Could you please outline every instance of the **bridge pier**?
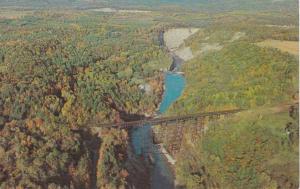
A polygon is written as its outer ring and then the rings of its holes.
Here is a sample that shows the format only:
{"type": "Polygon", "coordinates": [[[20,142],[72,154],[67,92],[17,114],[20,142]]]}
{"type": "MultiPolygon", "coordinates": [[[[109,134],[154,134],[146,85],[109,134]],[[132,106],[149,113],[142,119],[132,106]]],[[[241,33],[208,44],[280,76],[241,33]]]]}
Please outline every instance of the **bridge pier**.
{"type": "Polygon", "coordinates": [[[173,150],[172,148],[173,155],[174,155],[180,151],[181,146],[183,138],[183,135],[185,120],[178,120],[176,123],[176,136],[173,142],[174,143],[173,146],[173,150]]]}

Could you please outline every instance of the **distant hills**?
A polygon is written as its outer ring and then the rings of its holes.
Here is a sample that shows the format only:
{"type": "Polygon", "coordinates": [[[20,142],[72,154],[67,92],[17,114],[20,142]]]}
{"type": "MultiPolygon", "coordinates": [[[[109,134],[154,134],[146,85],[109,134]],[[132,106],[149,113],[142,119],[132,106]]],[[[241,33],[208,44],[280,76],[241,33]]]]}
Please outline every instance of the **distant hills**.
{"type": "Polygon", "coordinates": [[[298,6],[298,0],[251,0],[253,1],[245,0],[0,0],[0,7],[5,7],[9,6],[18,7],[44,8],[53,7],[60,7],[83,8],[83,9],[93,7],[103,7],[130,8],[158,9],[170,7],[175,7],[183,9],[193,10],[210,11],[221,11],[244,10],[297,10],[298,6]]]}

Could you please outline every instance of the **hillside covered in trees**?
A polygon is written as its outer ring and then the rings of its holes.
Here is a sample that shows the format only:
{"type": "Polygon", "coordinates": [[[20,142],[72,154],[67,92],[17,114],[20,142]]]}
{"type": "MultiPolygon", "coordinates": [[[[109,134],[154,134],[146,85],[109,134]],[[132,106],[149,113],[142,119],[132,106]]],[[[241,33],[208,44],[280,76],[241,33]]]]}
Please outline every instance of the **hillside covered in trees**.
{"type": "Polygon", "coordinates": [[[298,138],[299,134],[298,97],[299,93],[298,84],[298,53],[290,53],[286,49],[290,46],[284,46],[286,41],[290,45],[295,44],[295,52],[298,52],[298,19],[296,15],[282,16],[276,20],[279,15],[273,14],[268,15],[257,14],[250,18],[248,14],[240,15],[229,14],[225,17],[221,17],[209,26],[202,28],[184,43],[191,48],[195,57],[184,64],[182,68],[188,81],[184,92],[168,111],[169,115],[178,115],[190,113],[235,109],[244,109],[244,111],[232,117],[206,123],[207,130],[203,135],[196,138],[189,132],[185,133],[182,150],[177,156],[176,175],[180,183],[187,188],[193,189],[198,188],[273,188],[296,189],[299,185],[299,174],[298,170],[299,164],[299,143],[298,138]],[[276,45],[266,46],[259,44],[264,44],[266,40],[274,41],[276,45]]]}
{"type": "Polygon", "coordinates": [[[158,34],[152,22],[139,24],[138,20],[119,16],[88,13],[70,12],[39,11],[17,19],[0,19],[0,84],[0,188],[56,188],[60,187],[91,188],[95,181],[93,177],[97,174],[99,188],[110,188],[125,185],[126,172],[123,166],[126,159],[127,139],[127,133],[112,130],[104,131],[98,138],[85,129],[95,126],[90,123],[118,122],[130,119],[130,115],[144,116],[153,114],[159,102],[162,91],[162,74],[160,70],[169,66],[170,60],[159,46],[157,39],[158,34]],[[100,145],[97,173],[93,173],[95,164],[93,160],[96,145],[100,145]],[[146,91],[140,87],[146,85],[151,89],[146,91]]]}

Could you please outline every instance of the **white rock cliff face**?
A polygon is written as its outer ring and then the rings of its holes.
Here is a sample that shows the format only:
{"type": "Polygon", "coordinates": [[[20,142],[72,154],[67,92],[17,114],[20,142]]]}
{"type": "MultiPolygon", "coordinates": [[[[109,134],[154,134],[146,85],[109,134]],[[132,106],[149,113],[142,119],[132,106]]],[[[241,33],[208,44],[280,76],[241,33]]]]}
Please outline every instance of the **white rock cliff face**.
{"type": "Polygon", "coordinates": [[[188,38],[195,33],[200,30],[197,28],[175,28],[169,30],[164,33],[164,37],[165,43],[168,49],[173,53],[185,61],[192,59],[194,57],[190,47],[186,47],[184,43],[184,40],[188,38]]]}

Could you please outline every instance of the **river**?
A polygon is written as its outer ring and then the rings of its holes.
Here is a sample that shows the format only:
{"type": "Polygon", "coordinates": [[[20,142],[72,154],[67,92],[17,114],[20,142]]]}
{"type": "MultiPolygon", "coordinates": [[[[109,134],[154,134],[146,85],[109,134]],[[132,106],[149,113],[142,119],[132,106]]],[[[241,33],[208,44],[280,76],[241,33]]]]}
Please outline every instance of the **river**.
{"type": "MultiPolygon", "coordinates": [[[[170,71],[166,72],[164,78],[164,82],[165,88],[162,100],[159,108],[158,115],[165,113],[173,102],[175,102],[181,95],[185,86],[185,79],[183,75],[176,73],[176,71],[179,71],[182,64],[183,64],[184,60],[180,55],[176,53],[183,41],[191,35],[196,32],[196,30],[186,29],[181,28],[179,29],[172,29],[168,31],[167,40],[165,41],[164,33],[162,32],[159,37],[161,45],[165,45],[168,49],[169,53],[173,60],[172,64],[170,67],[170,71]],[[184,33],[184,36],[177,37],[179,33],[184,33]],[[169,39],[173,40],[171,44],[169,39]],[[181,41],[173,41],[178,39],[181,41]]],[[[150,155],[154,160],[154,162],[151,171],[151,177],[150,181],[151,189],[174,189],[174,176],[163,154],[160,153],[157,146],[153,142],[151,125],[146,125],[142,127],[135,128],[131,134],[131,141],[133,145],[134,151],[136,155],[143,156],[146,160],[150,155]]]]}
{"type": "MultiPolygon", "coordinates": [[[[131,136],[133,147],[136,155],[141,155],[147,158],[150,153],[154,160],[153,166],[151,170],[151,189],[174,189],[174,179],[173,174],[168,164],[163,156],[159,151],[157,146],[153,142],[152,138],[151,125],[145,125],[145,126],[134,129],[131,136]]],[[[162,101],[159,108],[159,114],[163,113],[168,109],[171,104],[179,98],[184,88],[185,84],[185,80],[182,75],[170,72],[166,72],[164,77],[165,83],[165,89],[162,101]]]]}
{"type": "MultiPolygon", "coordinates": [[[[174,178],[169,166],[163,156],[159,151],[157,146],[153,144],[151,128],[153,126],[147,125],[143,126],[145,127],[140,127],[133,130],[132,135],[132,142],[134,149],[136,155],[143,155],[146,159],[150,152],[154,160],[154,164],[151,170],[151,189],[174,189],[174,178]]],[[[170,72],[166,72],[164,77],[165,89],[162,101],[159,108],[159,114],[166,112],[170,105],[179,98],[184,88],[185,84],[185,79],[182,75],[170,72]]]]}

